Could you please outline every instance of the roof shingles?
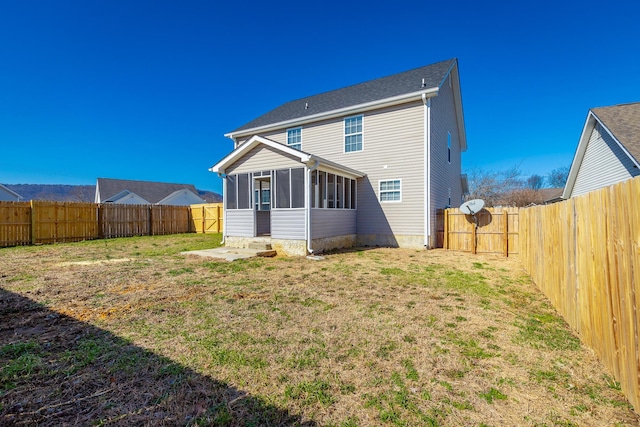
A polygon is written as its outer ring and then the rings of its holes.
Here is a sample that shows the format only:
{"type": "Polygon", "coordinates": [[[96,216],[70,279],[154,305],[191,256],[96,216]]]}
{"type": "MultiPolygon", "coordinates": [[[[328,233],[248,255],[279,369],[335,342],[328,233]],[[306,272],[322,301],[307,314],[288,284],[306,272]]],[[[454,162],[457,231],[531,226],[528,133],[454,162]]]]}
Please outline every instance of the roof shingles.
{"type": "Polygon", "coordinates": [[[627,150],[635,159],[638,162],[640,162],[640,102],[637,103],[623,104],[606,107],[593,108],[592,111],[597,117],[609,130],[615,137],[627,150]]]}
{"type": "Polygon", "coordinates": [[[444,61],[400,73],[331,91],[288,102],[247,123],[231,132],[233,133],[296,119],[302,119],[308,116],[325,113],[367,103],[439,87],[452,66],[456,63],[456,58],[444,61]]]}
{"type": "Polygon", "coordinates": [[[98,178],[97,183],[99,188],[101,200],[105,200],[123,191],[127,190],[138,195],[153,204],[157,203],[176,191],[183,189],[188,189],[198,196],[198,192],[193,184],[179,184],[156,182],[128,180],[111,179],[105,178],[98,178]]]}

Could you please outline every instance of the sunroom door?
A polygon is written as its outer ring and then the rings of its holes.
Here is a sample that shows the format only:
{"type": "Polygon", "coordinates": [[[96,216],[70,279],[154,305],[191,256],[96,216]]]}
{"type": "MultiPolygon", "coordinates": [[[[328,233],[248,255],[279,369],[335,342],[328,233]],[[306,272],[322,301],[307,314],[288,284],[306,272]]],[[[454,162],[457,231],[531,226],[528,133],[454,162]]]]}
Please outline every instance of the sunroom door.
{"type": "Polygon", "coordinates": [[[255,178],[254,181],[254,196],[255,224],[256,236],[271,236],[271,217],[270,213],[271,207],[271,180],[270,176],[255,178]]]}

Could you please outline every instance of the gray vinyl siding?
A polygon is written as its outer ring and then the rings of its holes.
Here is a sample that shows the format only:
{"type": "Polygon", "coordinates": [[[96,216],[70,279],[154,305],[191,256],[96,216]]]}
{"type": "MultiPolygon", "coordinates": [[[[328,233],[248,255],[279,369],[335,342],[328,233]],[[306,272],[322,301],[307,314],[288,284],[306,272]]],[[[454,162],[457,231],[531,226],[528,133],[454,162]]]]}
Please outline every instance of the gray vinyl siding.
{"type": "MultiPolygon", "coordinates": [[[[358,180],[357,234],[376,234],[423,235],[424,223],[423,217],[424,203],[423,185],[424,179],[424,107],[421,101],[410,103],[363,113],[363,151],[344,153],[344,117],[330,120],[326,120],[302,127],[302,150],[365,173],[368,175],[358,180]],[[402,203],[378,203],[378,184],[380,180],[402,179],[402,203]]],[[[286,143],[286,129],[275,132],[260,134],[279,143],[286,143]]]]}
{"type": "Polygon", "coordinates": [[[270,211],[271,213],[271,237],[277,239],[305,240],[305,209],[274,209],[270,211]]]}
{"type": "Polygon", "coordinates": [[[432,242],[435,237],[436,211],[446,207],[449,203],[449,189],[451,189],[451,207],[458,207],[462,201],[461,166],[461,151],[459,129],[456,116],[456,107],[452,89],[449,85],[450,75],[442,86],[437,97],[431,99],[431,144],[430,159],[431,169],[430,173],[431,185],[431,207],[430,218],[432,242]],[[448,161],[447,145],[448,133],[451,133],[451,162],[448,161]]]}
{"type": "Polygon", "coordinates": [[[312,225],[311,238],[315,239],[347,235],[356,234],[356,211],[347,209],[312,209],[311,213],[312,225]]]}
{"type": "Polygon", "coordinates": [[[638,175],[640,171],[635,167],[633,162],[606,130],[601,128],[601,124],[597,123],[590,136],[580,168],[576,176],[575,182],[571,196],[575,196],[589,192],[630,178],[638,175]]]}
{"type": "Polygon", "coordinates": [[[256,172],[265,170],[278,169],[292,167],[300,167],[301,165],[299,160],[264,145],[253,148],[240,159],[226,169],[226,174],[230,174],[256,172]]]}
{"type": "Polygon", "coordinates": [[[229,209],[225,211],[226,235],[230,236],[245,237],[254,237],[254,210],[243,210],[229,209]]]}

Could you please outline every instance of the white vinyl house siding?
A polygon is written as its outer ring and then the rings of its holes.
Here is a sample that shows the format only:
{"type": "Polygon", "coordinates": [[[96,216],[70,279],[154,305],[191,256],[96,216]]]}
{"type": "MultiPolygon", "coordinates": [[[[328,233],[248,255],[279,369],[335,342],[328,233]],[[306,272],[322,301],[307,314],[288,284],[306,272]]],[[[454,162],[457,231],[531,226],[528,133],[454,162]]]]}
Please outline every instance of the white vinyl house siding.
{"type": "Polygon", "coordinates": [[[637,168],[634,168],[634,163],[605,129],[602,128],[600,124],[596,122],[596,125],[592,132],[581,164],[577,174],[571,196],[576,196],[582,194],[637,176],[640,172],[637,168]]]}
{"type": "Polygon", "coordinates": [[[312,209],[312,225],[311,238],[316,239],[347,235],[356,234],[356,211],[348,209],[312,209]]]}
{"type": "Polygon", "coordinates": [[[241,237],[254,237],[254,211],[251,209],[242,210],[232,209],[228,209],[225,211],[226,235],[241,237]]]}
{"type": "Polygon", "coordinates": [[[277,239],[305,240],[305,209],[273,209],[271,212],[271,237],[277,239]]]}
{"type": "Polygon", "coordinates": [[[301,165],[299,160],[275,150],[267,146],[262,145],[252,149],[240,159],[226,169],[226,175],[233,174],[255,172],[274,169],[293,168],[300,167],[301,165]]]}
{"type": "Polygon", "coordinates": [[[327,159],[357,170],[366,171],[367,176],[358,180],[357,207],[357,234],[367,234],[423,235],[423,162],[419,161],[408,162],[407,159],[422,159],[424,155],[423,146],[423,112],[421,101],[363,113],[363,151],[344,153],[344,123],[342,118],[305,127],[303,144],[306,150],[327,159]],[[395,180],[402,179],[402,202],[381,205],[378,200],[378,181],[383,180],[395,180]]]}
{"type": "Polygon", "coordinates": [[[449,205],[449,194],[451,199],[451,207],[458,207],[462,201],[461,164],[461,150],[459,128],[456,117],[456,107],[452,89],[446,80],[435,97],[431,101],[431,149],[430,153],[431,167],[430,175],[431,183],[431,209],[430,216],[432,245],[435,241],[436,211],[449,205]],[[451,141],[451,160],[449,163],[448,152],[448,143],[449,133],[451,141]]]}

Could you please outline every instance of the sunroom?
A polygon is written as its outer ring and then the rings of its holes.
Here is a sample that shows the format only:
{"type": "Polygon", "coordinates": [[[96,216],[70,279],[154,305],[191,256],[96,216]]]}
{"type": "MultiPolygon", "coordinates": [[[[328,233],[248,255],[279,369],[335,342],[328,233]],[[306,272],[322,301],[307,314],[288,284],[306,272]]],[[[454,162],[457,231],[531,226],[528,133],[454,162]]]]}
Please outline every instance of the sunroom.
{"type": "Polygon", "coordinates": [[[254,242],[268,242],[279,253],[290,255],[304,255],[339,248],[355,246],[356,239],[357,181],[365,175],[355,170],[259,136],[254,136],[209,169],[223,177],[224,221],[223,239],[228,247],[248,247],[254,242]]]}

